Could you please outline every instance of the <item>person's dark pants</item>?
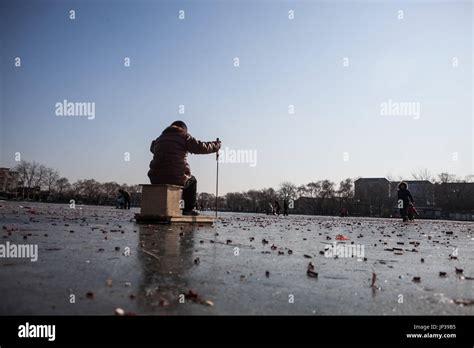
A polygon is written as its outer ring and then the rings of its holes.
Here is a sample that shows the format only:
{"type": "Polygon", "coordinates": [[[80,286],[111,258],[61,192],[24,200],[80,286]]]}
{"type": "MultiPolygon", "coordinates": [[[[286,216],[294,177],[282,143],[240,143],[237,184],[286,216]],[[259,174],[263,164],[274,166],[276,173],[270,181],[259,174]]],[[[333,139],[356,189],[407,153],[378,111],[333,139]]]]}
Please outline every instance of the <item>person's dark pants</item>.
{"type": "Polygon", "coordinates": [[[407,208],[400,208],[400,214],[404,222],[408,220],[407,208]]]}
{"type": "Polygon", "coordinates": [[[408,221],[408,208],[409,210],[410,201],[403,201],[403,208],[400,208],[400,214],[404,222],[407,221],[408,221]]]}
{"type": "Polygon", "coordinates": [[[125,198],[124,201],[123,209],[130,209],[130,198],[125,198]]]}
{"type": "Polygon", "coordinates": [[[195,177],[191,176],[186,182],[183,187],[182,198],[184,201],[184,211],[190,211],[194,209],[196,205],[197,193],[197,181],[195,177]]]}

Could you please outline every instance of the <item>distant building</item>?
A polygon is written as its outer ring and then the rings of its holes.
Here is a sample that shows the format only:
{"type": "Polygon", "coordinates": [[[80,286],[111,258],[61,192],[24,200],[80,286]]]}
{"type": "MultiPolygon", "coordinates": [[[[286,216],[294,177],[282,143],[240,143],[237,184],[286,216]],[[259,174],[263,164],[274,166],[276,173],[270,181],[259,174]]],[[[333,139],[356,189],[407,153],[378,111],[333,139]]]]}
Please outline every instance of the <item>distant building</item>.
{"type": "Polygon", "coordinates": [[[19,176],[18,172],[10,170],[9,168],[0,168],[0,192],[5,193],[11,193],[16,192],[18,184],[18,180],[19,176]]]}
{"type": "Polygon", "coordinates": [[[474,212],[474,183],[456,182],[451,183],[442,183],[435,186],[436,205],[441,208],[446,212],[454,212],[458,213],[463,212],[474,212]]]}
{"type": "MultiPolygon", "coordinates": [[[[435,184],[427,180],[405,180],[414,199],[416,208],[422,217],[429,218],[441,218],[463,220],[474,220],[474,183],[459,182],[435,184]]],[[[391,182],[384,178],[359,178],[354,183],[354,203],[353,212],[358,215],[381,216],[398,216],[397,199],[397,193],[399,181],[393,181],[391,182]]]]}
{"type": "Polygon", "coordinates": [[[359,201],[368,202],[375,200],[385,199],[390,197],[391,189],[390,182],[385,178],[360,178],[354,181],[354,198],[359,201]]]}
{"type": "Polygon", "coordinates": [[[390,216],[392,208],[394,204],[393,199],[391,196],[391,186],[390,181],[385,178],[360,178],[354,181],[354,199],[356,206],[356,212],[361,215],[378,216],[390,216]]]}

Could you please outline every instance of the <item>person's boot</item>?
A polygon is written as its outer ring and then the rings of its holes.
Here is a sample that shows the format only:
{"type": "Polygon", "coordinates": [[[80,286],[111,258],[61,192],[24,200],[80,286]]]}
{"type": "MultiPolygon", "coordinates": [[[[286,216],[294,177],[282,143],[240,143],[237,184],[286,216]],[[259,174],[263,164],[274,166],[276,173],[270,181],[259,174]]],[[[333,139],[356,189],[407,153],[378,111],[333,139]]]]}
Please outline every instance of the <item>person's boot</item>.
{"type": "Polygon", "coordinates": [[[183,210],[183,215],[190,216],[196,216],[200,215],[199,212],[194,209],[190,209],[192,210],[183,210]]]}

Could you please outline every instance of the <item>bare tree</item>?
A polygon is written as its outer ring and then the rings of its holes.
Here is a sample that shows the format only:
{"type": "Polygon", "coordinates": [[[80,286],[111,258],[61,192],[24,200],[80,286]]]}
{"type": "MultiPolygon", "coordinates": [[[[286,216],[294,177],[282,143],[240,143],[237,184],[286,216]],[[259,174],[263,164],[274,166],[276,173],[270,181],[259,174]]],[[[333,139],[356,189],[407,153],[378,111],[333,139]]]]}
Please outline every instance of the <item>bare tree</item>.
{"type": "MultiPolygon", "coordinates": [[[[121,187],[118,183],[114,182],[108,182],[100,184],[100,188],[102,196],[105,201],[114,202],[119,190],[121,187]]],[[[123,188],[127,191],[129,191],[128,188],[123,188]]]]}
{"type": "Polygon", "coordinates": [[[200,192],[198,196],[198,208],[209,209],[213,208],[215,205],[215,196],[216,195],[203,192],[200,192]]]}
{"type": "Polygon", "coordinates": [[[345,199],[349,199],[353,197],[354,195],[353,185],[353,181],[350,177],[340,182],[339,188],[337,192],[339,196],[340,197],[345,200],[345,199]]]}
{"type": "Polygon", "coordinates": [[[18,174],[18,179],[21,184],[22,188],[22,197],[24,200],[25,196],[25,187],[27,183],[28,179],[29,167],[29,163],[25,161],[21,161],[14,169],[18,174]]]}
{"type": "Polygon", "coordinates": [[[33,163],[28,163],[28,168],[26,184],[28,191],[27,196],[28,200],[30,198],[31,188],[34,187],[34,183],[36,176],[37,171],[39,164],[35,162],[31,162],[33,163]]]}
{"type": "Polygon", "coordinates": [[[322,213],[324,214],[326,210],[325,206],[327,202],[327,200],[333,197],[334,197],[335,193],[335,187],[334,189],[335,184],[329,180],[322,180],[321,183],[321,191],[319,192],[320,204],[320,208],[322,213]]]}
{"type": "Polygon", "coordinates": [[[434,181],[433,176],[429,170],[425,168],[426,169],[421,169],[417,172],[412,174],[413,179],[422,181],[420,180],[434,181]]]}
{"type": "Polygon", "coordinates": [[[438,179],[439,183],[445,183],[456,182],[457,180],[456,175],[447,173],[441,173],[439,174],[438,175],[438,179]]]}
{"type": "Polygon", "coordinates": [[[39,164],[37,168],[33,177],[32,184],[33,182],[33,187],[36,187],[40,189],[40,191],[45,182],[45,180],[47,169],[44,165],[40,164],[39,164]]]}
{"type": "Polygon", "coordinates": [[[76,182],[72,185],[74,195],[85,200],[86,203],[92,204],[96,204],[99,202],[100,194],[100,183],[93,179],[87,179],[85,180],[80,180],[76,182]]]}
{"type": "Polygon", "coordinates": [[[318,197],[321,191],[321,181],[316,181],[318,182],[311,182],[306,185],[307,189],[307,194],[308,192],[309,197],[314,198],[318,197]]]}
{"type": "Polygon", "coordinates": [[[228,208],[233,211],[237,211],[241,212],[247,210],[247,200],[244,193],[234,192],[230,192],[225,195],[225,200],[228,208]]]}
{"type": "Polygon", "coordinates": [[[71,189],[71,184],[70,184],[68,179],[64,177],[60,178],[55,182],[54,190],[59,196],[61,196],[67,191],[71,189]]]}
{"type": "Polygon", "coordinates": [[[474,183],[474,175],[470,174],[472,175],[468,175],[466,176],[464,181],[468,183],[474,183]]]}
{"type": "Polygon", "coordinates": [[[280,184],[280,188],[278,192],[279,196],[283,199],[287,200],[296,199],[297,193],[297,187],[293,184],[290,182],[283,182],[280,184]]]}
{"type": "Polygon", "coordinates": [[[319,194],[320,197],[324,200],[324,199],[333,197],[335,193],[335,187],[334,189],[335,184],[332,182],[328,180],[325,180],[321,181],[321,190],[319,194]]]}
{"type": "Polygon", "coordinates": [[[301,185],[297,187],[297,193],[298,197],[306,197],[307,193],[307,187],[305,185],[301,185]]]}
{"type": "Polygon", "coordinates": [[[51,192],[56,183],[59,179],[59,174],[57,170],[50,168],[46,168],[44,179],[44,182],[49,192],[51,192]]]}
{"type": "Polygon", "coordinates": [[[30,162],[22,161],[13,169],[19,173],[19,178],[22,183],[23,191],[22,195],[25,199],[25,187],[27,192],[27,198],[30,198],[31,189],[34,185],[35,181],[37,178],[37,173],[39,164],[35,162],[30,162]]]}

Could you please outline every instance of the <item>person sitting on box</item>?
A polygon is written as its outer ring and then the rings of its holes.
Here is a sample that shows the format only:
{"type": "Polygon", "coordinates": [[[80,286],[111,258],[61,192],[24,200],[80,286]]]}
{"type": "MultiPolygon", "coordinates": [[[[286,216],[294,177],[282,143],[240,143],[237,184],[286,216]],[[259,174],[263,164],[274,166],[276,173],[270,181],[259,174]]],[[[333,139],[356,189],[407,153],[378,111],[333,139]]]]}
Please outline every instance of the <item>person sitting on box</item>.
{"type": "Polygon", "coordinates": [[[153,154],[153,158],[149,166],[148,176],[150,180],[151,184],[158,184],[177,185],[183,187],[183,196],[184,204],[183,215],[196,215],[200,214],[195,210],[196,203],[197,180],[191,173],[190,167],[187,161],[187,154],[208,154],[218,152],[221,145],[220,141],[216,141],[204,142],[197,140],[188,133],[187,125],[182,121],[176,121],[166,128],[158,138],[151,143],[150,150],[153,154]]]}

